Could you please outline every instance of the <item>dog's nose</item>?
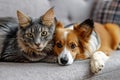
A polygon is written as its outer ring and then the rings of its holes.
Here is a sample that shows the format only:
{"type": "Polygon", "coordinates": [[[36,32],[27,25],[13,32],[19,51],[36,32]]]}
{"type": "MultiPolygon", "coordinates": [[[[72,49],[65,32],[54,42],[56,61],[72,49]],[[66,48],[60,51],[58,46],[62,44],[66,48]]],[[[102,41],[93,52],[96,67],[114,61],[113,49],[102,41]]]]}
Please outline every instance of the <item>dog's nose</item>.
{"type": "Polygon", "coordinates": [[[66,65],[68,61],[68,58],[66,57],[62,58],[60,60],[63,65],[66,65]]]}

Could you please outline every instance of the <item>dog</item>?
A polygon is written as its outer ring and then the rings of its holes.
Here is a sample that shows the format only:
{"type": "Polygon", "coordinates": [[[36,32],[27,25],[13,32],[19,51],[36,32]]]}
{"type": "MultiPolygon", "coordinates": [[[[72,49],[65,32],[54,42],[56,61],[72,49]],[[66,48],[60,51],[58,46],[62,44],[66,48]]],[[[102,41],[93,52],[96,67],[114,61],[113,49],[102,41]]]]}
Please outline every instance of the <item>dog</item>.
{"type": "Polygon", "coordinates": [[[91,71],[94,73],[97,73],[102,70],[104,66],[106,61],[108,60],[109,56],[112,51],[118,49],[116,48],[120,48],[120,27],[118,25],[110,23],[105,24],[101,24],[97,23],[90,19],[88,19],[79,24],[70,25],[66,28],[64,28],[64,25],[60,22],[58,21],[56,25],[56,28],[54,38],[55,45],[54,46],[54,54],[58,56],[58,63],[61,65],[69,65],[73,63],[75,59],[76,60],[85,59],[90,58],[91,71]]]}

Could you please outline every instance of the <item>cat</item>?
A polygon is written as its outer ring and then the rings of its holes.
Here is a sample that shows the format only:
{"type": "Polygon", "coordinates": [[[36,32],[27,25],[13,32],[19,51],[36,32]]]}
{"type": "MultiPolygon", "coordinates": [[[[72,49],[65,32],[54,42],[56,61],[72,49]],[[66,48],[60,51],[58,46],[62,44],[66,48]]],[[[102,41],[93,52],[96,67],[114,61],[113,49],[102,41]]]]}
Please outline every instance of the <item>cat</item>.
{"type": "Polygon", "coordinates": [[[0,48],[0,61],[15,62],[36,62],[40,61],[51,62],[56,62],[57,58],[52,55],[53,53],[52,49],[53,47],[53,37],[55,29],[55,17],[53,8],[50,8],[46,13],[39,18],[37,19],[33,19],[30,17],[29,17],[22,12],[21,11],[17,11],[17,14],[18,20],[17,20],[13,18],[1,18],[0,21],[0,32],[1,30],[0,34],[4,32],[4,34],[0,35],[0,41],[2,38],[2,41],[0,45],[2,45],[0,48]],[[4,38],[1,37],[4,36],[4,38]],[[2,43],[3,41],[3,44],[2,43]]]}

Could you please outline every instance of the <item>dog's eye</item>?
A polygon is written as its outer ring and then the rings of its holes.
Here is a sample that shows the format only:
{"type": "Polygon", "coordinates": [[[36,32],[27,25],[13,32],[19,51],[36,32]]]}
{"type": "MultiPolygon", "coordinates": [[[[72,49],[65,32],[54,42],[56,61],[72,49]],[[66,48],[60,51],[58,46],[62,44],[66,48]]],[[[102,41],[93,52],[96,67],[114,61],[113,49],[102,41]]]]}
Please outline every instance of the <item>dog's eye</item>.
{"type": "Polygon", "coordinates": [[[73,49],[77,46],[74,44],[72,44],[70,45],[71,49],[73,49]]]}
{"type": "Polygon", "coordinates": [[[56,44],[58,48],[62,48],[62,44],[60,43],[58,43],[56,44]]]}

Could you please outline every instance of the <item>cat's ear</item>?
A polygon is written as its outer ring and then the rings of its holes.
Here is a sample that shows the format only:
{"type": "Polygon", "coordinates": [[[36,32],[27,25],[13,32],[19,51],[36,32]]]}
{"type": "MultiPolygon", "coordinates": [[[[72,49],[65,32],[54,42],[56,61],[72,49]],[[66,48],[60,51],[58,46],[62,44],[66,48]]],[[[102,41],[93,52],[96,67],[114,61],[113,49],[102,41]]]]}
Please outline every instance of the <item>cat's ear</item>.
{"type": "Polygon", "coordinates": [[[74,25],[74,30],[76,30],[76,31],[79,35],[80,38],[81,36],[81,39],[85,39],[89,38],[94,28],[94,24],[93,20],[89,19],[88,19],[84,21],[80,24],[78,24],[74,25]]]}
{"type": "Polygon", "coordinates": [[[21,11],[17,10],[17,15],[19,24],[21,28],[24,28],[30,25],[30,21],[31,21],[29,17],[22,13],[21,11]]]}
{"type": "Polygon", "coordinates": [[[55,19],[53,7],[51,8],[41,17],[42,23],[43,24],[47,26],[49,26],[53,24],[54,22],[54,17],[55,19]]]}

